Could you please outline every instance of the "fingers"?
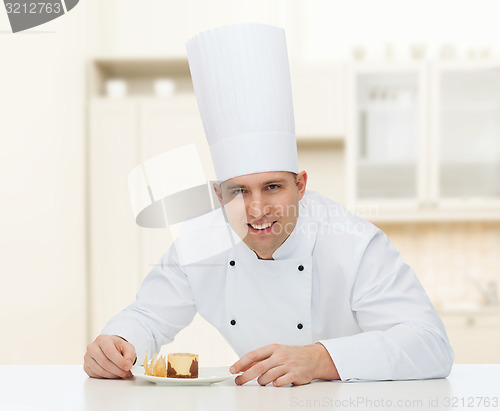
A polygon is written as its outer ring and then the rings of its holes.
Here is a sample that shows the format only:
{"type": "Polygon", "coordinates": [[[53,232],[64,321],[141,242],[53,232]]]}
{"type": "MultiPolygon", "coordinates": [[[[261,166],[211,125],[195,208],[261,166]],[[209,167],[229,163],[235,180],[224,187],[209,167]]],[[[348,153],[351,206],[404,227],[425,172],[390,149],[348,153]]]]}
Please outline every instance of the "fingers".
{"type": "Polygon", "coordinates": [[[241,385],[255,378],[260,385],[266,385],[273,381],[273,385],[278,387],[290,384],[296,385],[300,385],[308,383],[314,378],[314,369],[316,366],[312,358],[315,351],[307,346],[299,347],[274,344],[251,352],[243,357],[231,367],[231,372],[243,371],[243,373],[235,378],[235,384],[241,385]]]}
{"type": "Polygon", "coordinates": [[[120,377],[108,371],[102,367],[97,363],[95,359],[91,358],[88,362],[84,367],[85,370],[89,376],[96,378],[116,379],[119,378],[126,378],[131,376],[130,372],[124,377],[120,377]]]}
{"type": "Polygon", "coordinates": [[[264,374],[269,370],[281,364],[277,364],[275,359],[272,357],[267,358],[267,359],[260,362],[256,362],[241,375],[235,378],[236,385],[241,385],[258,377],[264,374]]]}
{"type": "Polygon", "coordinates": [[[104,370],[90,355],[85,357],[84,368],[85,372],[91,377],[96,378],[117,378],[117,376],[112,374],[105,370],[104,370]]]}
{"type": "Polygon", "coordinates": [[[120,347],[121,353],[123,357],[130,366],[131,367],[135,361],[136,359],[136,354],[135,349],[133,345],[124,340],[122,340],[117,343],[120,347]]]}
{"type": "Polygon", "coordinates": [[[130,371],[132,364],[132,355],[135,359],[135,350],[131,344],[117,337],[107,335],[103,335],[96,338],[96,340],[87,347],[87,352],[84,358],[84,370],[90,376],[96,378],[128,378],[132,375],[130,371]],[[121,354],[125,352],[125,357],[121,354]]]}
{"type": "MultiPolygon", "coordinates": [[[[298,374],[290,369],[289,365],[277,365],[272,367],[262,373],[259,371],[260,367],[253,367],[245,373],[235,378],[235,383],[238,385],[242,385],[258,376],[257,382],[262,386],[264,386],[272,382],[274,386],[278,387],[290,384],[297,385],[305,384],[298,379],[298,374]]],[[[261,367],[265,369],[266,365],[261,367]]]]}
{"type": "Polygon", "coordinates": [[[260,385],[264,386],[270,383],[270,382],[274,382],[274,384],[272,384],[276,386],[276,380],[283,376],[287,373],[288,369],[287,367],[283,365],[279,365],[270,369],[259,377],[257,381],[260,385]]]}
{"type": "MultiPolygon", "coordinates": [[[[114,338],[108,338],[100,340],[99,346],[107,359],[111,362],[114,367],[112,367],[113,369],[117,368],[122,371],[126,372],[130,370],[132,366],[132,359],[126,358],[122,355],[123,349],[124,351],[123,345],[128,343],[121,339],[116,337],[114,338]]],[[[104,363],[99,362],[103,367],[104,363]]]]}
{"type": "Polygon", "coordinates": [[[234,374],[234,373],[243,372],[249,369],[254,363],[259,362],[271,356],[273,352],[278,346],[277,344],[272,344],[258,349],[250,352],[244,356],[230,367],[230,372],[234,374]]]}
{"type": "Polygon", "coordinates": [[[289,372],[285,374],[274,380],[273,384],[275,387],[279,387],[284,386],[290,384],[297,385],[301,385],[305,383],[301,383],[297,382],[297,374],[294,372],[289,372]]]}
{"type": "Polygon", "coordinates": [[[272,382],[274,387],[278,387],[285,386],[290,384],[295,385],[299,385],[308,384],[310,381],[303,379],[297,371],[292,371],[291,367],[284,366],[278,366],[271,369],[264,374],[259,377],[257,381],[260,385],[264,386],[272,382]]]}
{"type": "MultiPolygon", "coordinates": [[[[254,365],[258,363],[259,362],[253,362],[253,363],[246,367],[246,369],[239,371],[240,373],[246,371],[254,365]]],[[[234,366],[232,366],[231,365],[230,372],[234,374],[237,373],[235,370],[234,366]]]]}
{"type": "Polygon", "coordinates": [[[98,376],[104,378],[126,378],[130,372],[128,370],[126,371],[120,368],[115,364],[106,356],[101,347],[96,344],[88,348],[89,355],[88,364],[91,370],[98,376]]]}

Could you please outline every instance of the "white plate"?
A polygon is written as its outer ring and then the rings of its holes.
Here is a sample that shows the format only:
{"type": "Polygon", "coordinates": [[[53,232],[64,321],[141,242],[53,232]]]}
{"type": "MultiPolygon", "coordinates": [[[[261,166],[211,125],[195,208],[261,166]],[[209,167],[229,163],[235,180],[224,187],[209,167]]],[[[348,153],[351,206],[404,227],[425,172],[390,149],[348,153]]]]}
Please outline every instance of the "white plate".
{"type": "Polygon", "coordinates": [[[158,377],[147,375],[145,373],[144,367],[135,365],[131,371],[136,378],[146,380],[159,385],[165,385],[170,386],[177,385],[210,385],[210,384],[227,380],[236,377],[236,374],[231,374],[228,369],[230,367],[199,367],[199,377],[190,379],[186,378],[176,378],[158,377]]]}

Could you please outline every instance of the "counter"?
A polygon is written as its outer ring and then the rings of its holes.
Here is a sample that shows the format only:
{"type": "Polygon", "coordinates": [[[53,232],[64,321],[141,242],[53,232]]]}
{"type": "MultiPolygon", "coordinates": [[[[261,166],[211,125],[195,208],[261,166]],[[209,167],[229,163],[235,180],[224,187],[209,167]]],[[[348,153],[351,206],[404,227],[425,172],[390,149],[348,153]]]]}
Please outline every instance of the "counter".
{"type": "Polygon", "coordinates": [[[82,410],[94,411],[127,410],[245,410],[249,411],[299,409],[348,409],[379,410],[384,409],[407,410],[482,409],[491,410],[500,409],[500,365],[455,364],[449,377],[444,379],[409,381],[358,382],[318,381],[302,386],[274,387],[270,385],[261,388],[255,380],[242,386],[235,386],[234,378],[208,386],[160,386],[135,378],[128,380],[109,380],[91,379],[85,374],[81,365],[57,366],[0,366],[0,410],[69,410],[73,411],[82,410]]]}

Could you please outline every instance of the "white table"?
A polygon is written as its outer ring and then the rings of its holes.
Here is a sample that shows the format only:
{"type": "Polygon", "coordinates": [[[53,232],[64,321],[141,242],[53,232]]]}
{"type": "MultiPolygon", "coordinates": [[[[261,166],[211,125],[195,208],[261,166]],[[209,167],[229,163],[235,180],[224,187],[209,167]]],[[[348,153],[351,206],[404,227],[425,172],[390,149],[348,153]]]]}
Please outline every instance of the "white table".
{"type": "Polygon", "coordinates": [[[68,410],[72,411],[83,410],[94,411],[107,410],[173,410],[177,411],[198,410],[247,410],[251,411],[270,410],[352,409],[367,410],[410,410],[477,409],[500,410],[500,364],[490,365],[454,365],[452,373],[445,379],[414,381],[358,382],[354,383],[319,381],[303,386],[275,387],[271,385],[260,387],[255,380],[242,386],[236,386],[233,379],[207,386],[185,386],[175,387],[159,386],[136,378],[129,380],[102,380],[88,378],[80,365],[70,366],[0,366],[0,410],[68,410]]]}

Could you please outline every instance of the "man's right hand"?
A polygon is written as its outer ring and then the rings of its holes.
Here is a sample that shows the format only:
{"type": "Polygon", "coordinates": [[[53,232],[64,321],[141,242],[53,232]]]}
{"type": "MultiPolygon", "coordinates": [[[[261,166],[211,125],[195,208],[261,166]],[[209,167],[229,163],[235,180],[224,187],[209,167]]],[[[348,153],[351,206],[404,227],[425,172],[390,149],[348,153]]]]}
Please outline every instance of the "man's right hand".
{"type": "Polygon", "coordinates": [[[90,377],[97,378],[128,378],[132,377],[131,368],[136,359],[136,355],[134,346],[121,337],[113,335],[99,335],[92,343],[87,346],[87,350],[84,359],[84,370],[90,377]]]}

